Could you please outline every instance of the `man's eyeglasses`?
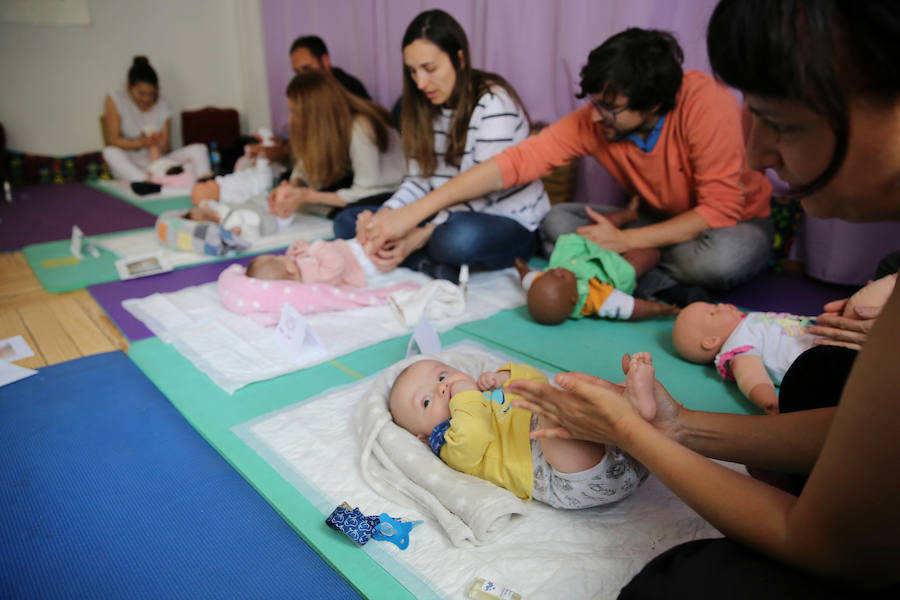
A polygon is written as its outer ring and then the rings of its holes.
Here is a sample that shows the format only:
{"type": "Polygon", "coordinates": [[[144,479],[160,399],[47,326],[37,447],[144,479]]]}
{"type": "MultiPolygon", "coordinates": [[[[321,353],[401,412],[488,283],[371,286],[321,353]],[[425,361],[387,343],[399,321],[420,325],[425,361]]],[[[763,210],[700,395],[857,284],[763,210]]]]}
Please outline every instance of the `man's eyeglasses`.
{"type": "Polygon", "coordinates": [[[594,98],[588,95],[588,99],[590,103],[604,121],[613,122],[616,120],[618,114],[628,109],[628,105],[619,108],[615,108],[604,105],[594,98]]]}

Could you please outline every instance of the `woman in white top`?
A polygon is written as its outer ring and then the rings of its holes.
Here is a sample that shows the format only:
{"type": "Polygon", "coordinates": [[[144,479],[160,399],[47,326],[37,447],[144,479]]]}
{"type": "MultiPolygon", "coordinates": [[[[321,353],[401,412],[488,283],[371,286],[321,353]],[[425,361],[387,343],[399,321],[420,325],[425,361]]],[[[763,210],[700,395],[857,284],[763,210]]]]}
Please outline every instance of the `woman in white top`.
{"type": "Polygon", "coordinates": [[[171,153],[171,111],[167,102],[159,96],[159,87],[157,74],[145,56],[135,56],[128,72],[127,89],[111,92],[105,96],[104,117],[104,133],[108,144],[103,151],[103,156],[115,178],[133,181],[142,181],[148,179],[147,169],[151,162],[163,157],[186,165],[198,177],[210,173],[209,152],[204,144],[191,144],[171,153]]]}
{"type": "Polygon", "coordinates": [[[406,169],[399,134],[391,125],[391,116],[383,107],[348,93],[331,74],[311,69],[296,75],[287,87],[290,124],[290,145],[295,164],[289,180],[272,191],[269,198],[270,210],[280,217],[286,217],[301,207],[322,209],[329,214],[354,203],[380,204],[399,187],[406,169]]]}
{"type": "Polygon", "coordinates": [[[529,118],[513,87],[500,76],[472,68],[466,34],[452,16],[438,9],[420,13],[409,25],[403,38],[404,82],[401,118],[401,129],[408,166],[407,177],[400,188],[375,215],[361,207],[345,210],[335,218],[335,236],[347,238],[358,235],[361,242],[370,241],[378,230],[392,220],[394,234],[399,222],[412,224],[380,247],[366,247],[380,269],[388,270],[400,264],[436,277],[457,281],[460,265],[466,264],[477,268],[496,269],[511,266],[516,257],[528,259],[536,249],[536,229],[549,208],[549,200],[540,181],[490,194],[437,211],[418,201],[456,175],[528,137],[529,118]]]}

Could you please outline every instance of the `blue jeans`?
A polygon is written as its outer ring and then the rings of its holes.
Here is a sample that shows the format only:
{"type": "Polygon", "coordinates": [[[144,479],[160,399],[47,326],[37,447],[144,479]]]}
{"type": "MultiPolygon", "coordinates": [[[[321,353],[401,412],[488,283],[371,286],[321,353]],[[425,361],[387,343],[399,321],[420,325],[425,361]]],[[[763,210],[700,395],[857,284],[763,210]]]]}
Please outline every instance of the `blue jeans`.
{"type": "MultiPolygon", "coordinates": [[[[474,268],[493,270],[512,266],[515,258],[529,259],[534,253],[538,236],[510,218],[482,213],[457,211],[451,213],[447,220],[436,227],[425,247],[409,256],[403,265],[416,269],[424,256],[432,262],[457,267],[466,263],[474,268]]],[[[378,210],[376,206],[351,206],[338,213],[334,220],[335,237],[346,239],[356,237],[356,215],[365,210],[378,210]]]]}
{"type": "MultiPolygon", "coordinates": [[[[712,289],[727,290],[747,281],[764,267],[770,255],[773,241],[773,227],[770,217],[741,222],[734,226],[707,229],[692,240],[662,248],[660,263],[644,275],[638,283],[640,295],[644,297],[677,284],[698,285],[712,289]]],[[[580,203],[562,203],[554,206],[545,218],[541,226],[541,231],[545,244],[545,251],[551,251],[558,235],[573,233],[577,227],[593,223],[580,203]]],[[[641,212],[638,221],[628,227],[642,227],[663,220],[641,212]]],[[[603,213],[619,210],[623,207],[591,206],[596,212],[603,213]]]]}

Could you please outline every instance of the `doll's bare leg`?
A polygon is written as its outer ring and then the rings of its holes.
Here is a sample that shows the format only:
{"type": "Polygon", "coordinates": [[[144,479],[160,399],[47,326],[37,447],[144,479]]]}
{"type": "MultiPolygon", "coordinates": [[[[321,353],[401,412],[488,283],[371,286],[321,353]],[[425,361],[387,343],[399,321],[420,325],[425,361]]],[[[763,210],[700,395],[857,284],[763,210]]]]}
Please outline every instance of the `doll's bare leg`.
{"type": "Polygon", "coordinates": [[[514,264],[520,277],[520,280],[526,276],[532,270],[526,262],[520,258],[514,258],[514,264]]]}
{"type": "MultiPolygon", "coordinates": [[[[582,440],[553,438],[540,438],[541,449],[547,461],[553,468],[562,473],[577,473],[592,468],[601,461],[605,453],[605,445],[582,440]]],[[[539,416],[539,424],[541,428],[545,427],[545,416],[539,416]]],[[[547,428],[553,428],[556,424],[548,421],[547,428]]]]}
{"type": "Polygon", "coordinates": [[[634,298],[634,307],[631,315],[630,320],[638,320],[667,315],[674,315],[680,313],[680,308],[673,305],[646,300],[638,298],[634,298]]]}
{"type": "Polygon", "coordinates": [[[627,368],[624,396],[638,413],[647,421],[651,421],[656,417],[655,384],[654,380],[655,374],[651,354],[647,352],[638,352],[631,356],[627,368]]]}
{"type": "Polygon", "coordinates": [[[660,259],[660,252],[658,248],[641,248],[627,251],[622,256],[635,269],[636,277],[640,277],[656,265],[660,259]]]}

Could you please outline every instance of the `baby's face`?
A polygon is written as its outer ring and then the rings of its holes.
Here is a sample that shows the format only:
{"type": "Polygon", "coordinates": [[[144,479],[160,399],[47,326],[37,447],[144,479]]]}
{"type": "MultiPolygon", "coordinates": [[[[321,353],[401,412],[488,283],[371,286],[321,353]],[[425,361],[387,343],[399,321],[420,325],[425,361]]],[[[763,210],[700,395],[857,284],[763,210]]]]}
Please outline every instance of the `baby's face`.
{"type": "Polygon", "coordinates": [[[390,410],[396,423],[421,439],[426,441],[435,427],[450,418],[449,402],[452,396],[463,391],[478,389],[475,380],[470,376],[450,366],[434,360],[425,360],[415,363],[399,376],[391,391],[390,400],[390,410]]]}
{"type": "Polygon", "coordinates": [[[297,267],[293,260],[289,257],[285,255],[260,255],[255,262],[255,272],[254,277],[261,279],[301,281],[301,276],[297,267]]]}

